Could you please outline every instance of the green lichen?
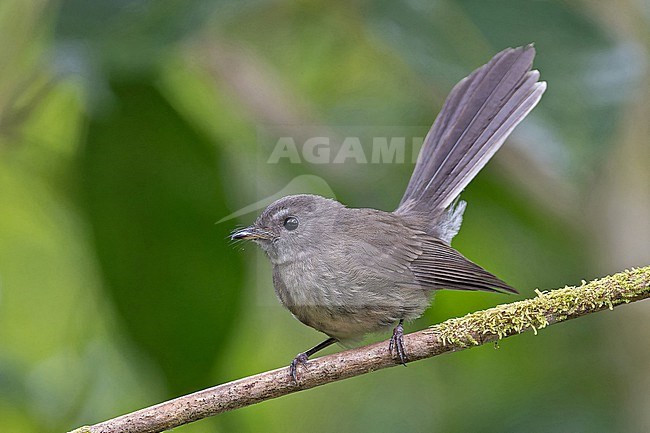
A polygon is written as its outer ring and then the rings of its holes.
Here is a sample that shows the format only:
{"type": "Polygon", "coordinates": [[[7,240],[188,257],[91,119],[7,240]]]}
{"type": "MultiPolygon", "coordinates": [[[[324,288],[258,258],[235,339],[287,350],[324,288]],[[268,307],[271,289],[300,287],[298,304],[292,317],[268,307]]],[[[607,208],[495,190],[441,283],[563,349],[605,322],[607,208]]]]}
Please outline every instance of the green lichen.
{"type": "Polygon", "coordinates": [[[613,308],[618,305],[641,299],[650,297],[650,266],[625,271],[587,283],[583,281],[579,287],[568,287],[547,292],[536,290],[537,296],[534,298],[503,305],[469,314],[463,317],[451,319],[430,328],[426,333],[436,334],[445,346],[459,348],[482,344],[487,341],[498,340],[511,335],[520,333],[530,329],[535,333],[549,325],[592,312],[613,308]]]}
{"type": "Polygon", "coordinates": [[[70,433],[92,433],[91,428],[90,426],[83,426],[69,432],[70,433]]]}

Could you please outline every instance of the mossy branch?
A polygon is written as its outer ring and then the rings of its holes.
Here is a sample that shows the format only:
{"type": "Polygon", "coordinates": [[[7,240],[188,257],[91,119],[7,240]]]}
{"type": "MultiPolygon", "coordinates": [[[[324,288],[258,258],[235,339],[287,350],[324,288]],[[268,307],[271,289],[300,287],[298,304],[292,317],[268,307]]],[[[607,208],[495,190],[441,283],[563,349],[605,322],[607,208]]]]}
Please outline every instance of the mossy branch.
{"type": "MultiPolygon", "coordinates": [[[[575,287],[568,287],[548,292],[538,292],[535,298],[502,305],[449,320],[421,331],[406,335],[404,341],[410,361],[414,361],[483,344],[530,330],[536,333],[549,325],[650,297],[650,266],[626,271],[575,287]]],[[[300,379],[298,384],[293,383],[286,367],[252,376],[210,388],[93,425],[76,429],[71,433],[143,433],[159,432],[214,415],[299,391],[399,364],[388,352],[386,341],[371,345],[326,356],[309,361],[306,368],[300,369],[300,379]]]]}

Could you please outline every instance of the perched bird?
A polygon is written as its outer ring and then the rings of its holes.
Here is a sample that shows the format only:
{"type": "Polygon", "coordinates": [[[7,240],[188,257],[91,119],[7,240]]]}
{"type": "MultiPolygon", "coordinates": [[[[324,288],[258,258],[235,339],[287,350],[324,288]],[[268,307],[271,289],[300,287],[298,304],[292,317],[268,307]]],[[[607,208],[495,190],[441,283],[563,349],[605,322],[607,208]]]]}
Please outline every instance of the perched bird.
{"type": "Polygon", "coordinates": [[[546,88],[546,82],[538,82],[539,72],[531,69],[535,51],[531,45],[502,51],[455,86],[426,137],[413,173],[399,206],[392,212],[359,208],[349,208],[337,201],[313,195],[295,195],[282,198],[269,205],[251,226],[234,232],[231,239],[251,239],[263,249],[273,266],[273,283],[279,300],[301,322],[329,336],[327,340],[295,357],[290,366],[290,374],[297,382],[297,367],[318,351],[336,342],[345,344],[360,340],[365,334],[382,330],[395,325],[388,349],[404,364],[408,359],[403,344],[403,322],[417,318],[428,308],[433,290],[446,289],[517,292],[513,288],[465,257],[449,245],[459,230],[466,204],[456,198],[499,148],[518,123],[536,106],[546,88]]]}

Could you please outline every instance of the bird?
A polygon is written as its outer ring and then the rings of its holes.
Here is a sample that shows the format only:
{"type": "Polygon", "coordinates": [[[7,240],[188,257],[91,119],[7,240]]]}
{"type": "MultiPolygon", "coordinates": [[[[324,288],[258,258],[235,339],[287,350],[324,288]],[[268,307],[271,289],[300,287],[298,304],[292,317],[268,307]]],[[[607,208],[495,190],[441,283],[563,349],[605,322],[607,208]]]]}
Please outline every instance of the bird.
{"type": "Polygon", "coordinates": [[[425,138],[414,170],[398,207],[392,213],[374,209],[348,207],[335,200],[308,194],[291,195],[276,200],[265,209],[251,226],[236,230],[230,235],[233,240],[252,240],[265,252],[272,265],[275,292],[281,303],[301,322],[327,335],[328,339],[295,357],[289,366],[289,375],[297,384],[299,366],[307,363],[310,356],[336,342],[348,347],[368,334],[393,329],[388,346],[389,353],[405,366],[409,359],[404,347],[404,323],[420,317],[431,303],[433,292],[443,289],[517,293],[515,289],[464,256],[450,245],[459,230],[467,203],[459,199],[459,195],[502,145],[512,131],[538,103],[546,89],[546,82],[539,81],[539,71],[531,70],[536,49],[531,45],[505,49],[454,86],[425,138]]]}

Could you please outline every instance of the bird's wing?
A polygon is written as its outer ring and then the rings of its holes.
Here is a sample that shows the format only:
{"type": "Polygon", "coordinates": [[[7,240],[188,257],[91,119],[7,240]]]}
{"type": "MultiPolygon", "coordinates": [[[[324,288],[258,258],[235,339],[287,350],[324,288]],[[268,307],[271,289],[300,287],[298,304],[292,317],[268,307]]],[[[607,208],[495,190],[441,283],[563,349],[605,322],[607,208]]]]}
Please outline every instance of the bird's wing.
{"type": "Polygon", "coordinates": [[[426,235],[420,237],[422,254],[411,262],[410,268],[418,280],[423,286],[435,289],[477,290],[497,292],[504,291],[512,293],[518,293],[516,290],[486,270],[471,261],[447,244],[435,238],[426,235]]]}
{"type": "Polygon", "coordinates": [[[404,225],[401,218],[393,214],[371,209],[345,209],[349,216],[338,227],[339,232],[344,231],[346,236],[337,236],[337,251],[341,251],[341,268],[352,273],[360,272],[366,277],[378,274],[378,278],[384,278],[398,284],[417,284],[410,269],[411,264],[423,253],[418,238],[419,233],[404,225]]]}
{"type": "Polygon", "coordinates": [[[419,289],[425,291],[440,289],[502,291],[517,293],[513,288],[495,276],[469,260],[446,243],[416,228],[397,215],[369,209],[346,209],[357,214],[346,219],[349,223],[345,225],[346,236],[336,238],[351,240],[337,246],[341,254],[340,269],[348,276],[347,282],[357,281],[369,291],[378,290],[383,292],[403,288],[419,289]],[[372,221],[372,228],[362,225],[364,221],[372,221]]]}

